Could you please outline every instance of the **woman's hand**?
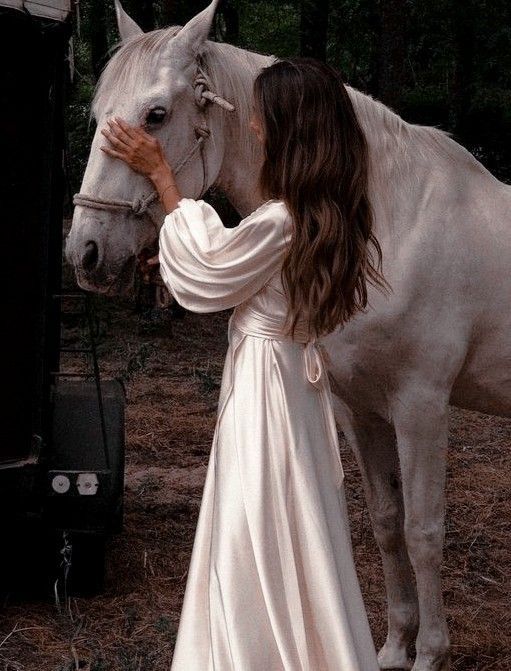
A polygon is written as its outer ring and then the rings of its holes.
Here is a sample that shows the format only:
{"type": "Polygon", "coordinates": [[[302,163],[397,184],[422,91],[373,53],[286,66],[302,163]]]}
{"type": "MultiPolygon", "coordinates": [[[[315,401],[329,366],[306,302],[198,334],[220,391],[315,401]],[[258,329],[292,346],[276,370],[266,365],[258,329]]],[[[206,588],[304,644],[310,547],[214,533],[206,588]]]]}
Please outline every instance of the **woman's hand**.
{"type": "Polygon", "coordinates": [[[135,171],[149,178],[157,191],[166,213],[171,212],[177,205],[182,195],[176,183],[175,177],[171,167],[166,160],[161,146],[158,140],[146,132],[140,127],[131,126],[117,116],[113,121],[107,120],[110,129],[101,129],[101,133],[110,141],[111,147],[100,146],[101,150],[113,157],[123,160],[135,171]]]}
{"type": "Polygon", "coordinates": [[[101,146],[100,149],[112,157],[122,159],[135,171],[153,180],[162,173],[167,173],[171,170],[165,158],[160,142],[140,127],[130,126],[127,122],[115,116],[113,120],[107,119],[109,127],[101,129],[101,133],[106,137],[111,146],[101,146]]]}
{"type": "Polygon", "coordinates": [[[142,276],[142,280],[146,283],[162,283],[158,268],[159,264],[159,253],[149,258],[147,252],[143,251],[138,256],[138,267],[142,276]]]}

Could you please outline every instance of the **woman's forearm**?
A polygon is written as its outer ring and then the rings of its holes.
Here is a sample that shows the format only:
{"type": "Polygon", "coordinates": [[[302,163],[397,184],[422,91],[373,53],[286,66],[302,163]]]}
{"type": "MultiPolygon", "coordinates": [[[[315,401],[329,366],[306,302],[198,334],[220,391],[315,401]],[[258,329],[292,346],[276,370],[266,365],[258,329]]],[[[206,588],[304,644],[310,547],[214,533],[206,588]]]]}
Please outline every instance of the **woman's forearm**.
{"type": "Polygon", "coordinates": [[[168,214],[176,208],[179,201],[183,197],[176,183],[171,167],[167,163],[163,163],[153,174],[149,176],[155,188],[158,193],[166,214],[168,214]]]}

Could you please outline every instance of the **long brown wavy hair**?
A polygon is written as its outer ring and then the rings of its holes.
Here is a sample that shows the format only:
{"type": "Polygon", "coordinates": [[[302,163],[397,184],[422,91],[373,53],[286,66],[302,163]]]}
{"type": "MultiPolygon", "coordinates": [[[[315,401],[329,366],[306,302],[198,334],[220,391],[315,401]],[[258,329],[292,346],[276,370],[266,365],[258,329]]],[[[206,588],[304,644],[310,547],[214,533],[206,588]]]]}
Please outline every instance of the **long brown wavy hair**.
{"type": "Polygon", "coordinates": [[[260,72],[254,82],[254,108],[264,131],[264,160],[259,176],[259,188],[263,198],[283,200],[293,218],[294,226],[292,238],[282,265],[281,276],[289,307],[284,329],[287,335],[294,336],[297,321],[305,315],[309,336],[318,337],[345,323],[359,310],[367,311],[367,280],[386,290],[389,286],[381,272],[382,250],[373,232],[373,214],[367,192],[368,180],[368,146],[340,73],[333,67],[311,57],[293,57],[278,60],[260,72]],[[378,255],[375,265],[373,251],[378,255]]]}

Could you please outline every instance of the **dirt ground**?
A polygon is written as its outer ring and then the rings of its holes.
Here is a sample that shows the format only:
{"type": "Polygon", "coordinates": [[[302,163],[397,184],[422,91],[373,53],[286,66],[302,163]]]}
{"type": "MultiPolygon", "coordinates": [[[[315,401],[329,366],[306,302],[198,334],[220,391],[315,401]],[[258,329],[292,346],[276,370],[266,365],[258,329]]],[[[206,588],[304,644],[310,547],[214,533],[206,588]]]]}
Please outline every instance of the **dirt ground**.
{"type": "MultiPolygon", "coordinates": [[[[227,340],[226,329],[230,311],[211,315],[187,313],[183,317],[157,321],[142,320],[132,300],[97,298],[101,326],[100,365],[103,376],[122,377],[128,387],[125,528],[108,546],[106,591],[99,597],[73,599],[71,613],[59,614],[51,598],[22,602],[13,595],[6,599],[0,612],[0,668],[6,671],[162,671],[169,668],[176,633],[216,416],[216,406],[227,340]]],[[[453,671],[511,671],[511,545],[510,485],[511,481],[511,421],[452,409],[447,480],[447,514],[443,588],[453,652],[453,671]]],[[[386,632],[385,597],[380,557],[372,534],[356,462],[341,434],[341,445],[356,564],[377,649],[383,644],[386,632]]]]}

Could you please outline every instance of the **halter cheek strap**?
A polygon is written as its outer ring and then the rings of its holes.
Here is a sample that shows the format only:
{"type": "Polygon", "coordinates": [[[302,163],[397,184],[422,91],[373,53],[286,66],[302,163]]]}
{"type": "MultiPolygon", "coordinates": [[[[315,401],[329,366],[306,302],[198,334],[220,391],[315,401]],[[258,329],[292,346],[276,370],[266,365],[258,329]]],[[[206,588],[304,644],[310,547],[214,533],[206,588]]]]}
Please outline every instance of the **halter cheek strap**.
{"type": "MultiPolygon", "coordinates": [[[[206,102],[212,102],[231,112],[236,109],[233,105],[208,89],[209,83],[205,72],[198,62],[198,70],[194,82],[194,87],[196,104],[202,109],[204,116],[204,125],[194,127],[196,142],[177,166],[172,169],[176,176],[184,166],[199,149],[203,168],[203,180],[200,198],[209,186],[208,180],[207,163],[204,154],[204,142],[210,137],[211,132],[206,122],[206,102]]],[[[136,217],[143,216],[147,212],[152,222],[159,232],[157,224],[151,215],[149,208],[159,197],[158,192],[153,190],[147,197],[136,198],[132,201],[117,199],[98,198],[84,193],[76,193],[73,197],[73,204],[84,207],[101,210],[125,210],[136,217]]]]}
{"type": "MultiPolygon", "coordinates": [[[[132,201],[117,199],[107,199],[99,198],[83,193],[76,193],[73,197],[73,204],[86,207],[93,209],[108,210],[126,210],[136,216],[141,216],[145,214],[148,209],[158,198],[158,192],[154,190],[148,196],[140,198],[136,198],[132,201]]],[[[202,149],[203,142],[210,136],[210,130],[206,127],[196,126],[195,131],[197,138],[196,142],[176,168],[172,172],[177,175],[198,149],[202,149]]],[[[203,171],[203,182],[201,193],[205,192],[208,183],[207,166],[202,150],[201,152],[203,171]]]]}

